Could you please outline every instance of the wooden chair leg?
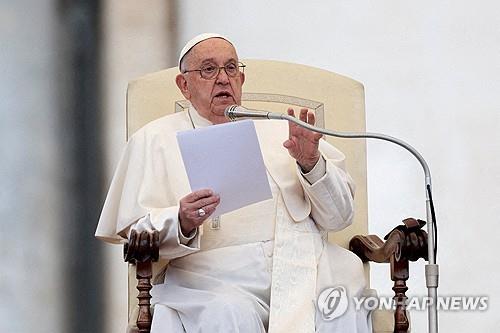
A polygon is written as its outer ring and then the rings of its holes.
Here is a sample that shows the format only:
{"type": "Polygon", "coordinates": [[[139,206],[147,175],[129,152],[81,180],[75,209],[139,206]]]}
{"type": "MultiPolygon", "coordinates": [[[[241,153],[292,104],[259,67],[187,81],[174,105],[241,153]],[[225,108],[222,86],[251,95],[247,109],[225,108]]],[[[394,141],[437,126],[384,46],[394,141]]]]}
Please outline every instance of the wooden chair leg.
{"type": "Polygon", "coordinates": [[[151,328],[152,321],[151,306],[150,300],[151,298],[150,291],[152,288],[151,282],[152,274],[152,263],[150,262],[136,263],[136,277],[138,281],[137,288],[139,292],[138,296],[139,312],[137,320],[137,326],[139,330],[139,333],[149,333],[151,328]]]}
{"type": "Polygon", "coordinates": [[[405,293],[408,289],[406,282],[409,276],[409,265],[408,260],[404,259],[397,261],[394,256],[391,259],[391,278],[394,282],[393,291],[396,293],[393,299],[396,305],[396,308],[394,314],[395,324],[394,333],[407,333],[409,328],[409,320],[406,308],[407,297],[405,293]]]}
{"type": "Polygon", "coordinates": [[[137,288],[139,292],[138,296],[139,310],[138,318],[136,323],[140,333],[149,333],[151,328],[152,321],[151,306],[150,300],[151,296],[150,292],[152,288],[151,282],[152,276],[152,263],[159,260],[159,234],[156,230],[152,233],[145,231],[138,234],[132,229],[128,242],[124,247],[124,257],[126,262],[136,265],[137,288]]]}

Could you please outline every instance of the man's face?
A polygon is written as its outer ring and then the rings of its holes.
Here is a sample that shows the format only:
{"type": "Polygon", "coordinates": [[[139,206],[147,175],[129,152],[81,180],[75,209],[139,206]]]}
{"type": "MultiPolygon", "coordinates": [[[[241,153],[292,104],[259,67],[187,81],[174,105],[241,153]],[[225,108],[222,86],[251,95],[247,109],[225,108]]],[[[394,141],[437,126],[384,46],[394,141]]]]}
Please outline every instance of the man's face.
{"type": "MultiPolygon", "coordinates": [[[[213,80],[205,79],[200,76],[200,72],[197,71],[180,74],[176,77],[176,82],[185,98],[189,100],[199,113],[203,117],[215,124],[229,121],[224,116],[225,107],[235,104],[241,105],[242,86],[244,81],[244,74],[240,72],[234,77],[228,76],[223,68],[213,80]]],[[[219,38],[210,38],[194,46],[186,56],[184,70],[195,70],[207,65],[212,64],[218,67],[222,67],[232,62],[237,64],[238,58],[235,49],[230,43],[223,39],[219,38]]]]}

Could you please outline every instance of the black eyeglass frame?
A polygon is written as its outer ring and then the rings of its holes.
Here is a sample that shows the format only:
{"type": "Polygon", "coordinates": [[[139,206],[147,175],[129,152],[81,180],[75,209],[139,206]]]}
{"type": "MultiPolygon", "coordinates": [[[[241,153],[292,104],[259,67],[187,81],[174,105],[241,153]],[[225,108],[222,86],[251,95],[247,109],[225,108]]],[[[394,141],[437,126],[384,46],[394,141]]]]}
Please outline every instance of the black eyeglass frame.
{"type": "Polygon", "coordinates": [[[237,66],[239,70],[232,75],[227,72],[226,66],[231,65],[234,63],[229,63],[223,66],[214,66],[218,69],[216,73],[213,77],[209,78],[203,77],[202,72],[203,72],[203,68],[190,70],[185,70],[181,73],[183,74],[193,72],[198,72],[200,73],[200,77],[206,80],[213,80],[217,78],[220,73],[220,70],[223,69],[228,77],[236,77],[238,73],[239,72],[244,73],[244,68],[247,66],[243,63],[238,61],[237,66]]]}

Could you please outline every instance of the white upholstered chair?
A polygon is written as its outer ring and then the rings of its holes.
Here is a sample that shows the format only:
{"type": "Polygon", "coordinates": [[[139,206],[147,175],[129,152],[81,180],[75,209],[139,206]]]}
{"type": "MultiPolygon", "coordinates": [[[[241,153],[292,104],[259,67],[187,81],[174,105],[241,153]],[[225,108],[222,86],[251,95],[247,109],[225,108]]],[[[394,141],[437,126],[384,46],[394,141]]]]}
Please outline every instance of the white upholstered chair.
{"type": "MultiPolygon", "coordinates": [[[[323,70],[307,66],[275,61],[251,60],[242,60],[247,66],[245,70],[246,79],[243,89],[242,105],[250,108],[284,113],[289,105],[297,108],[306,107],[316,112],[318,126],[344,131],[365,131],[364,89],[362,84],[347,77],[323,70]]],[[[174,77],[178,74],[178,68],[172,68],[144,76],[129,83],[127,94],[127,137],[147,123],[162,116],[185,109],[189,105],[177,88],[174,77]]],[[[368,231],[367,206],[366,145],[365,140],[354,140],[326,138],[346,155],[347,168],[356,183],[355,203],[356,207],[354,224],[342,231],[330,235],[329,240],[349,249],[349,242],[354,235],[366,235],[368,231]]],[[[129,270],[129,328],[134,329],[138,311],[137,301],[136,276],[133,264],[129,270]]],[[[374,332],[393,332],[395,327],[392,313],[376,312],[374,316],[374,332]]],[[[166,263],[161,260],[153,265],[153,282],[166,263]]],[[[369,265],[365,264],[367,277],[369,277],[369,265]]],[[[142,280],[142,287],[147,289],[142,280]]]]}

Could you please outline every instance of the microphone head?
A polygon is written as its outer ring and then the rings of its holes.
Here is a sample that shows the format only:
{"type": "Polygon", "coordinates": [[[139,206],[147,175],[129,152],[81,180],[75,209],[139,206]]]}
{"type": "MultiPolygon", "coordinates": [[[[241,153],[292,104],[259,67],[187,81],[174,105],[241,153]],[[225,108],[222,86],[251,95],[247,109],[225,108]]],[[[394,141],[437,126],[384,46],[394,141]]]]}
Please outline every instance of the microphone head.
{"type": "Polygon", "coordinates": [[[226,108],[224,112],[225,117],[231,120],[231,121],[235,121],[236,120],[236,116],[235,116],[234,112],[238,106],[239,105],[231,105],[227,107],[226,108]]]}
{"type": "Polygon", "coordinates": [[[248,119],[269,119],[270,113],[262,111],[256,110],[247,109],[239,105],[231,105],[225,109],[224,114],[226,117],[232,121],[248,119]]]}

